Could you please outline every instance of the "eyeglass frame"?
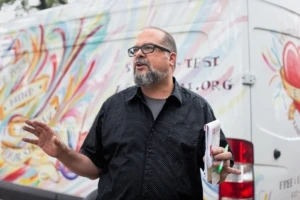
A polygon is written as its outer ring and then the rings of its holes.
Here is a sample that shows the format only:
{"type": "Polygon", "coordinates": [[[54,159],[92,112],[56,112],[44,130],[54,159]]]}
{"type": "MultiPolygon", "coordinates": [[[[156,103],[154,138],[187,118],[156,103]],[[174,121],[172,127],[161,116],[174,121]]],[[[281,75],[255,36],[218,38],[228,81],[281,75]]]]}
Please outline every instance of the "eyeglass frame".
{"type": "Polygon", "coordinates": [[[166,48],[152,43],[147,43],[149,44],[145,44],[139,47],[138,46],[134,46],[128,49],[128,55],[129,57],[133,57],[136,56],[136,53],[131,56],[130,54],[130,50],[134,48],[137,48],[137,51],[136,52],[141,49],[142,53],[145,54],[149,54],[154,52],[155,48],[159,49],[163,51],[165,51],[169,53],[171,53],[171,51],[170,50],[166,48]],[[153,46],[153,50],[152,52],[144,53],[143,48],[143,47],[148,46],[150,45],[153,46]]]}

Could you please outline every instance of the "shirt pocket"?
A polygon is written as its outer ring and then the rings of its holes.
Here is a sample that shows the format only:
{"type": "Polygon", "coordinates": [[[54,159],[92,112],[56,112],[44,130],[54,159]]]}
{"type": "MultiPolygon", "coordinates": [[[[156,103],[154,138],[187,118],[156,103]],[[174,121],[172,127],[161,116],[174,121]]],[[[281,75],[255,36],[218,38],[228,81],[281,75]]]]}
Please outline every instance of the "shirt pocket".
{"type": "Polygon", "coordinates": [[[177,160],[184,160],[189,159],[196,160],[197,158],[197,148],[199,136],[199,131],[195,130],[188,126],[184,124],[178,124],[174,126],[173,126],[170,131],[169,131],[166,139],[165,142],[167,149],[167,155],[177,160]]]}

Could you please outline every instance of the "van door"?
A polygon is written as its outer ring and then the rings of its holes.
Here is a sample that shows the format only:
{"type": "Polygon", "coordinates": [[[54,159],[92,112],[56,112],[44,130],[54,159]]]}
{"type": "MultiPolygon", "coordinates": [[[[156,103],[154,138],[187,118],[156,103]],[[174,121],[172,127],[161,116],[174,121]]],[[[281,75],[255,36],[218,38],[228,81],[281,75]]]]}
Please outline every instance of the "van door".
{"type": "Polygon", "coordinates": [[[298,168],[300,164],[300,114],[300,36],[299,28],[300,20],[299,11],[292,9],[299,9],[291,4],[295,1],[285,1],[281,5],[279,3],[284,1],[269,0],[248,0],[249,6],[250,65],[251,71],[256,77],[256,83],[252,87],[251,93],[252,111],[252,140],[254,145],[255,173],[255,191],[256,199],[276,199],[281,200],[296,199],[300,199],[300,172],[298,168]]]}

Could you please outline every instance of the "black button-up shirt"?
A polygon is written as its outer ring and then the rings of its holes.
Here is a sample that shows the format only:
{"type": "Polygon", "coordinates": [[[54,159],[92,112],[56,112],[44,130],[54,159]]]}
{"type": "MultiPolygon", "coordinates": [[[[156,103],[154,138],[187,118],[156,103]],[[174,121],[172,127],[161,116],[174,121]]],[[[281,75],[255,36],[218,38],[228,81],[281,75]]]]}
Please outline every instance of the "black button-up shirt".
{"type": "MultiPolygon", "coordinates": [[[[113,200],[122,199],[135,200],[147,199],[151,200],[202,199],[202,184],[200,174],[200,167],[203,168],[203,158],[205,151],[205,141],[203,128],[205,124],[215,119],[213,112],[207,101],[198,95],[180,86],[174,78],[175,85],[172,94],[167,98],[166,102],[155,121],[151,112],[144,99],[141,89],[135,86],[126,89],[110,97],[103,105],[93,124],[81,149],[81,152],[90,158],[96,166],[102,169],[98,186],[98,200],[113,200]]],[[[227,143],[222,131],[220,144],[224,147],[227,143]]]]}

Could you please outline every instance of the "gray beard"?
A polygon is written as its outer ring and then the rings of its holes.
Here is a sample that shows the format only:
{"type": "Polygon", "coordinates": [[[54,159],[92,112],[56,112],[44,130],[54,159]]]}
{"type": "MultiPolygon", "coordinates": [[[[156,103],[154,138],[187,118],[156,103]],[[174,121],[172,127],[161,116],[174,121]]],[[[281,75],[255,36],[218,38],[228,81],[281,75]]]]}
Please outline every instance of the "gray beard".
{"type": "Polygon", "coordinates": [[[137,86],[142,87],[146,87],[158,82],[164,78],[168,75],[168,72],[162,72],[154,69],[148,66],[148,70],[149,69],[146,73],[142,74],[137,74],[135,69],[134,71],[134,81],[137,86]]]}

